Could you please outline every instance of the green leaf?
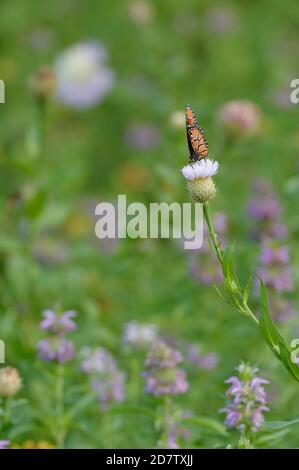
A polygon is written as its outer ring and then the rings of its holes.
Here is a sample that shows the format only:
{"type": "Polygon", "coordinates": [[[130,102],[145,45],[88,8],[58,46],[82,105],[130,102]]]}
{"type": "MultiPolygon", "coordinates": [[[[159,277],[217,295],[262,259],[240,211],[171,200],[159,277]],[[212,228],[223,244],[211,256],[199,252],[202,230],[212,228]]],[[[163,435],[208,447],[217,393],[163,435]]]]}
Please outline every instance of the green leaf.
{"type": "Polygon", "coordinates": [[[281,359],[280,355],[280,351],[279,344],[284,342],[283,338],[278,331],[269,313],[269,308],[266,289],[264,283],[262,279],[260,279],[260,312],[261,312],[259,324],[261,333],[272,350],[275,355],[280,359],[281,359]]]}
{"type": "Polygon", "coordinates": [[[291,352],[288,348],[284,342],[279,345],[281,353],[281,359],[287,369],[292,376],[298,381],[299,381],[299,370],[298,365],[292,362],[291,357],[291,352]]]}
{"type": "Polygon", "coordinates": [[[254,274],[252,274],[249,278],[249,279],[244,289],[243,296],[243,300],[244,304],[247,304],[251,288],[254,276],[254,274]]]}
{"type": "Polygon", "coordinates": [[[230,290],[234,291],[239,289],[239,282],[236,274],[234,270],[233,261],[233,255],[234,247],[235,246],[231,245],[227,247],[223,253],[223,261],[222,266],[223,274],[225,278],[228,282],[230,289],[230,290]]]}
{"type": "Polygon", "coordinates": [[[183,420],[184,422],[192,424],[202,429],[206,429],[218,433],[216,434],[226,435],[227,431],[224,425],[220,422],[214,419],[202,416],[197,416],[195,417],[184,418],[183,420]]]}
{"type": "Polygon", "coordinates": [[[84,410],[89,406],[96,401],[97,394],[95,393],[88,393],[90,394],[83,395],[68,412],[68,416],[71,420],[72,419],[82,412],[84,410]]]}
{"type": "Polygon", "coordinates": [[[260,436],[255,440],[255,444],[258,446],[262,446],[266,444],[271,444],[272,446],[274,442],[278,441],[284,437],[289,431],[289,429],[282,429],[276,432],[273,432],[269,434],[265,434],[260,436]]]}
{"type": "Polygon", "coordinates": [[[27,202],[25,210],[26,214],[29,218],[34,220],[35,219],[41,214],[44,208],[46,201],[47,195],[46,191],[42,190],[41,190],[36,193],[35,193],[31,199],[27,202]]]}
{"type": "Polygon", "coordinates": [[[280,430],[294,425],[299,424],[299,417],[291,420],[285,421],[268,421],[264,423],[262,429],[271,431],[274,430],[280,430]]]}
{"type": "Polygon", "coordinates": [[[109,413],[115,414],[124,413],[134,413],[144,415],[154,419],[156,418],[156,415],[154,411],[146,407],[141,406],[137,405],[115,405],[109,409],[109,413]]]}
{"type": "Polygon", "coordinates": [[[279,332],[269,313],[269,309],[267,297],[267,292],[264,283],[262,279],[260,279],[261,292],[260,295],[260,306],[261,314],[259,324],[261,333],[264,338],[277,358],[282,362],[289,373],[296,381],[299,381],[299,370],[298,366],[291,361],[291,352],[287,346],[283,338],[279,332]]]}

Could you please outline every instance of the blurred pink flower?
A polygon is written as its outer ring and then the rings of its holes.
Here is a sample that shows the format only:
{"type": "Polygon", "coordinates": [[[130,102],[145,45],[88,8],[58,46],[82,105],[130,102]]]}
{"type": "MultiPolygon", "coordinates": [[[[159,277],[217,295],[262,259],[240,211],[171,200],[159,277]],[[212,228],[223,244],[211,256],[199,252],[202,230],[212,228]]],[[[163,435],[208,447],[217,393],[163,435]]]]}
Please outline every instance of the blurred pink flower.
{"type": "Polygon", "coordinates": [[[131,19],[135,24],[140,25],[145,25],[150,24],[153,18],[153,5],[149,2],[145,0],[134,0],[129,4],[128,8],[128,12],[131,19]]]}
{"type": "Polygon", "coordinates": [[[160,131],[156,126],[149,124],[137,124],[133,125],[127,129],[124,135],[124,139],[128,146],[140,150],[148,150],[156,148],[160,143],[161,139],[161,135],[160,131]]]}
{"type": "Polygon", "coordinates": [[[204,19],[206,28],[210,32],[221,35],[227,33],[234,32],[238,29],[239,23],[239,19],[234,11],[230,9],[224,7],[215,7],[207,11],[204,19]]]}
{"type": "Polygon", "coordinates": [[[6,449],[7,447],[10,443],[10,441],[8,440],[0,440],[0,450],[2,449],[6,449]]]}
{"type": "Polygon", "coordinates": [[[262,122],[262,115],[261,110],[258,105],[248,100],[238,100],[234,101],[230,101],[222,106],[219,111],[219,120],[224,129],[230,134],[234,136],[250,136],[258,134],[260,130],[262,122]]]}

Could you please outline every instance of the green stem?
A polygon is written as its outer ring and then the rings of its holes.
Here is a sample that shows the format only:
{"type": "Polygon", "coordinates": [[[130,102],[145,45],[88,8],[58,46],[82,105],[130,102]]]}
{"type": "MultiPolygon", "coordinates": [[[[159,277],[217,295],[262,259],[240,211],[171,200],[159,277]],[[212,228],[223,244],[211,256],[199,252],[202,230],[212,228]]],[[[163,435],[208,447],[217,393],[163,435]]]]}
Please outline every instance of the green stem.
{"type": "Polygon", "coordinates": [[[131,389],[132,399],[137,402],[140,395],[141,381],[140,361],[140,357],[137,355],[132,358],[131,363],[132,372],[131,383],[131,389]]]}
{"type": "Polygon", "coordinates": [[[240,438],[238,442],[238,449],[251,449],[252,447],[252,445],[249,436],[246,431],[247,430],[245,430],[241,432],[241,434],[240,438]]]}
{"type": "Polygon", "coordinates": [[[4,426],[8,424],[10,421],[10,399],[8,398],[4,398],[3,411],[3,422],[4,426]]]}
{"type": "Polygon", "coordinates": [[[169,396],[165,396],[166,397],[163,397],[162,407],[157,408],[157,412],[162,414],[161,427],[160,431],[161,435],[160,439],[159,444],[162,448],[168,448],[169,426],[169,422],[171,418],[173,410],[173,403],[170,397],[169,396]]]}
{"type": "MultiPolygon", "coordinates": [[[[213,247],[220,264],[223,272],[223,255],[219,244],[217,240],[217,235],[215,231],[214,227],[210,213],[208,203],[203,203],[203,211],[206,222],[208,227],[209,235],[213,247]]],[[[240,301],[236,307],[238,311],[246,315],[253,321],[258,325],[259,321],[254,314],[248,305],[244,300],[240,300],[240,301]]]]}
{"type": "Polygon", "coordinates": [[[45,139],[46,131],[47,109],[47,103],[45,99],[43,98],[39,98],[36,103],[36,118],[37,138],[37,142],[38,154],[41,160],[44,158],[45,150],[45,139]]]}
{"type": "Polygon", "coordinates": [[[6,397],[3,398],[2,407],[0,406],[0,410],[2,408],[2,417],[0,425],[0,431],[3,431],[9,423],[10,421],[10,398],[6,397]]]}
{"type": "Polygon", "coordinates": [[[65,436],[66,432],[64,422],[64,365],[59,363],[57,366],[56,375],[56,442],[59,449],[64,447],[65,436]]]}
{"type": "Polygon", "coordinates": [[[101,447],[105,449],[111,449],[114,447],[113,442],[112,423],[112,419],[107,412],[107,410],[101,410],[102,431],[101,447]]]}
{"type": "Polygon", "coordinates": [[[214,229],[213,223],[210,214],[208,203],[204,203],[203,206],[203,210],[205,219],[208,227],[210,239],[211,239],[214,248],[215,254],[216,254],[221,265],[222,267],[223,260],[223,256],[219,246],[219,244],[217,240],[217,235],[214,229]]]}

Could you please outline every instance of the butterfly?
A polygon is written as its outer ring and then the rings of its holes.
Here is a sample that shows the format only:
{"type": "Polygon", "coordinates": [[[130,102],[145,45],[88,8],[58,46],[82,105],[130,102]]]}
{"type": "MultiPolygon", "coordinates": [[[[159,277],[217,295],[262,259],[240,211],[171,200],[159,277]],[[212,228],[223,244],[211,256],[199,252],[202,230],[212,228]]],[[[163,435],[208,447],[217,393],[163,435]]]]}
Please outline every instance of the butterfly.
{"type": "Polygon", "coordinates": [[[208,156],[208,143],[203,133],[203,129],[198,125],[196,117],[192,109],[191,105],[187,105],[185,113],[186,117],[186,124],[187,138],[190,155],[189,157],[189,161],[197,161],[208,156]]]}

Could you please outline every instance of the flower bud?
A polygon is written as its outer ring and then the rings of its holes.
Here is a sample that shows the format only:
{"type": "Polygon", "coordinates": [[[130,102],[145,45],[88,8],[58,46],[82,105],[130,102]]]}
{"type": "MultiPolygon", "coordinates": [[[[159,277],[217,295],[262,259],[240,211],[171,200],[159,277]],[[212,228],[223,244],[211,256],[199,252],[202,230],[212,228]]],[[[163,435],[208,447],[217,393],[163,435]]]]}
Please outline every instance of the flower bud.
{"type": "Polygon", "coordinates": [[[207,159],[203,159],[189,164],[182,169],[182,173],[187,180],[187,188],[190,195],[196,202],[204,203],[213,198],[216,194],[216,188],[212,176],[216,174],[218,170],[219,166],[218,162],[207,159]]]}
{"type": "Polygon", "coordinates": [[[187,188],[190,195],[196,202],[204,203],[213,198],[216,194],[216,188],[214,183],[211,177],[205,178],[199,178],[192,180],[187,181],[187,188]]]}
{"type": "Polygon", "coordinates": [[[56,85],[56,77],[54,71],[49,67],[44,66],[39,68],[36,72],[30,79],[29,85],[32,93],[36,98],[41,99],[48,99],[54,93],[56,85]]]}

